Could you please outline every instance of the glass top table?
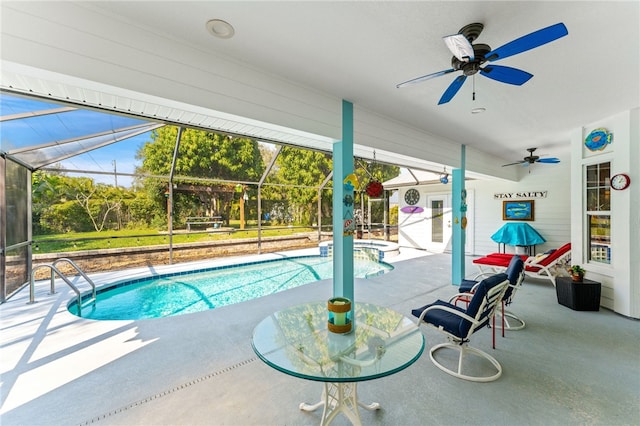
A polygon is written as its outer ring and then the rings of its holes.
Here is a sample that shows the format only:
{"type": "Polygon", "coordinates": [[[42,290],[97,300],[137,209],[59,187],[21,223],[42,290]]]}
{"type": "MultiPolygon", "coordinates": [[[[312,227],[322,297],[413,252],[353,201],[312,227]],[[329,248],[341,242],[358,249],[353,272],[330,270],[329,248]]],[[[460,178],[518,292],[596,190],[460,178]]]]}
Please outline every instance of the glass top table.
{"type": "Polygon", "coordinates": [[[338,413],[342,412],[355,424],[361,424],[357,405],[372,410],[380,408],[378,403],[364,404],[357,400],[356,386],[357,382],[388,376],[404,369],[416,361],[424,351],[424,338],[417,325],[409,318],[388,308],[366,303],[355,303],[355,313],[354,330],[347,334],[336,334],[328,331],[327,326],[328,313],[326,300],[289,307],[274,313],[262,320],[255,328],[252,339],[252,346],[259,358],[274,369],[296,377],[325,383],[322,400],[315,405],[301,404],[300,409],[311,411],[324,404],[324,411],[321,424],[329,424],[338,413]]]}

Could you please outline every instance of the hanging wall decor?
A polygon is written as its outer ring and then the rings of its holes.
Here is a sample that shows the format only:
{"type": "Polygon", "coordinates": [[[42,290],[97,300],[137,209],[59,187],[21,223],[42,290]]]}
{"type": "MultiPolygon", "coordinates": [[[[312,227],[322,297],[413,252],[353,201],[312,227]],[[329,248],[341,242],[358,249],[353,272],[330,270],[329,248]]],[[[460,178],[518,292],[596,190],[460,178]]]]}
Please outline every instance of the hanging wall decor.
{"type": "Polygon", "coordinates": [[[355,174],[348,174],[343,181],[344,186],[345,190],[349,192],[353,192],[357,186],[358,184],[358,180],[355,174]]]}
{"type": "Polygon", "coordinates": [[[346,176],[343,181],[344,189],[345,193],[343,197],[344,210],[343,223],[343,236],[347,237],[353,235],[355,232],[355,222],[353,218],[353,206],[354,198],[353,193],[358,184],[358,180],[355,174],[352,173],[346,176]]]}
{"type": "Polygon", "coordinates": [[[415,213],[422,213],[424,210],[425,209],[419,206],[406,206],[399,209],[404,213],[412,214],[415,213]]]}
{"type": "Polygon", "coordinates": [[[349,236],[354,234],[355,232],[355,227],[356,223],[354,219],[353,220],[353,216],[349,210],[347,210],[343,218],[343,236],[349,236]]]}
{"type": "Polygon", "coordinates": [[[591,151],[600,151],[604,150],[606,146],[612,142],[613,135],[607,129],[603,128],[598,128],[591,131],[587,136],[584,143],[585,147],[591,151]]]}
{"type": "Polygon", "coordinates": [[[533,221],[535,217],[534,214],[534,200],[520,200],[518,201],[503,201],[503,220],[533,221]]]}

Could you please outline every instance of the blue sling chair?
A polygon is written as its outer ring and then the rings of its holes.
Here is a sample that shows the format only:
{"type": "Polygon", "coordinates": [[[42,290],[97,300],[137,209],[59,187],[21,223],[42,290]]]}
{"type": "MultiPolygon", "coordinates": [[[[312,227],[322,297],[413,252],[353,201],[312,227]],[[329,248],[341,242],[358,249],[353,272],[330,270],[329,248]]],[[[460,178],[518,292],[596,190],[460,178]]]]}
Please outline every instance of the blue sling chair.
{"type": "MultiPolygon", "coordinates": [[[[516,291],[520,288],[525,277],[525,264],[522,258],[517,255],[513,255],[505,272],[510,283],[508,288],[505,293],[501,305],[501,309],[496,311],[496,315],[501,318],[502,336],[505,337],[505,329],[510,330],[519,330],[525,328],[525,322],[510,311],[505,310],[505,306],[512,304],[516,291]],[[510,318],[515,322],[509,322],[510,318]]],[[[486,272],[478,275],[472,280],[463,280],[458,289],[458,293],[474,293],[481,277],[485,277],[493,275],[494,273],[486,272]]],[[[470,300],[470,295],[466,294],[457,298],[455,304],[460,301],[468,303],[470,300]]],[[[495,350],[495,318],[494,316],[493,333],[493,347],[495,350]]]]}
{"type": "Polygon", "coordinates": [[[458,294],[452,297],[449,302],[438,300],[431,304],[412,310],[412,314],[418,318],[418,326],[425,324],[444,334],[447,338],[447,342],[433,346],[430,351],[430,359],[438,368],[455,377],[470,381],[485,382],[496,380],[501,376],[502,368],[498,361],[488,354],[476,348],[468,346],[471,335],[489,324],[509,285],[509,281],[505,273],[500,273],[484,279],[477,286],[470,300],[466,309],[456,306],[453,302],[464,294],[458,294]],[[476,376],[463,373],[464,358],[469,353],[489,361],[497,372],[491,375],[476,376]],[[451,349],[459,352],[457,370],[448,367],[436,360],[435,353],[442,349],[451,349]]]}

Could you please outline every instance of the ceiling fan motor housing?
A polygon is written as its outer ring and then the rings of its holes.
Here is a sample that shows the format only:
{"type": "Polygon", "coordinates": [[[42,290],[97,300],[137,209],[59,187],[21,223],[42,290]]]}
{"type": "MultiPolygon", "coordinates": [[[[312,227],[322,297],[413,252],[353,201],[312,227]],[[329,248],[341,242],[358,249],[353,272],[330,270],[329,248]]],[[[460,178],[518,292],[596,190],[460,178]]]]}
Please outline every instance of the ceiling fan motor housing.
{"type": "Polygon", "coordinates": [[[451,62],[452,68],[455,70],[462,70],[464,75],[469,76],[473,75],[480,71],[480,67],[485,61],[486,63],[485,55],[491,51],[490,46],[485,44],[473,44],[474,54],[475,57],[473,61],[468,62],[462,61],[457,58],[453,55],[451,62]]]}
{"type": "Polygon", "coordinates": [[[481,23],[473,23],[465,26],[459,30],[459,34],[464,35],[467,40],[471,43],[478,38],[482,31],[485,26],[481,23]]]}

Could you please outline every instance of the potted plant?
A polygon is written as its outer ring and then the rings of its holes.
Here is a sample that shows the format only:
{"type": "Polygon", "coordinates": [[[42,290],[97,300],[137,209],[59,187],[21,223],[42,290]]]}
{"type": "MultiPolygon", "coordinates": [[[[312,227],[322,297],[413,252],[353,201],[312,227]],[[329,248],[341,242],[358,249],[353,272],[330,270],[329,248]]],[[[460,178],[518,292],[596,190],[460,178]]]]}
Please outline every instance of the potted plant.
{"type": "Polygon", "coordinates": [[[578,282],[582,282],[584,275],[586,271],[579,265],[572,265],[568,270],[568,271],[571,276],[573,281],[578,282]]]}

